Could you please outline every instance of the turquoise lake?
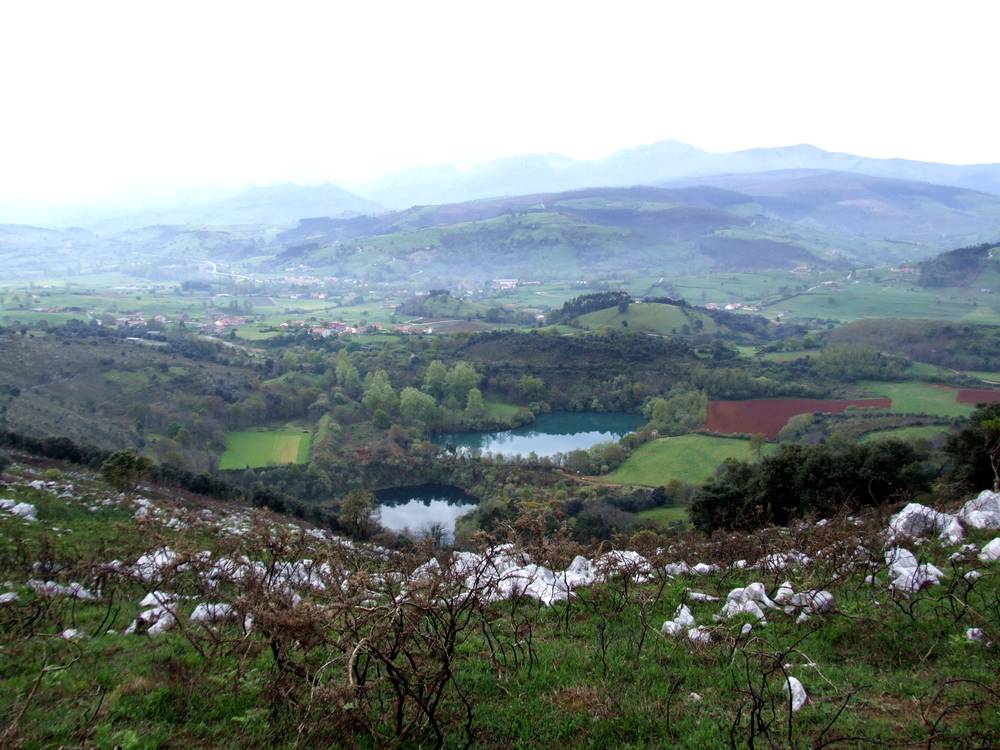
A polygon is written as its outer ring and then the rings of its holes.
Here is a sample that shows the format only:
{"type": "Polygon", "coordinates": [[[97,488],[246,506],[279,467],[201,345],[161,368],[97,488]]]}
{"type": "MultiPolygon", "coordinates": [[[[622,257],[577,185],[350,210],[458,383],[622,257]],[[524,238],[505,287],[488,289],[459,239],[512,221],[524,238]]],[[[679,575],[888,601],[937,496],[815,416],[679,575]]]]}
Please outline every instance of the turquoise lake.
{"type": "Polygon", "coordinates": [[[533,423],[511,430],[501,431],[468,431],[437,434],[433,442],[443,445],[452,446],[461,451],[476,451],[509,457],[518,455],[527,456],[533,452],[539,457],[549,457],[579,449],[587,449],[598,443],[616,441],[646,422],[642,415],[619,412],[554,412],[539,415],[533,423]]]}

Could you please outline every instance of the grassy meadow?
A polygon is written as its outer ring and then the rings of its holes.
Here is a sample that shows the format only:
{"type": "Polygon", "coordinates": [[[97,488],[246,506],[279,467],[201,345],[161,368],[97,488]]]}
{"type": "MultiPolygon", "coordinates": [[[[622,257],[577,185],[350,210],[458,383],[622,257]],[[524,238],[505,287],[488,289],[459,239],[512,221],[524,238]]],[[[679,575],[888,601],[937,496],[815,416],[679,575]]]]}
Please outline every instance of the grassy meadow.
{"type": "MultiPolygon", "coordinates": [[[[673,479],[693,483],[703,482],[712,476],[719,465],[728,458],[747,460],[753,458],[749,440],[701,435],[685,435],[658,439],[642,445],[617,469],[605,478],[614,483],[650,486],[664,486],[673,479]]],[[[771,443],[764,447],[765,454],[775,450],[771,443]]]]}
{"type": "Polygon", "coordinates": [[[310,440],[309,432],[298,429],[287,428],[278,430],[256,430],[236,431],[228,433],[226,449],[220,458],[219,468],[223,470],[253,468],[282,464],[305,463],[309,460],[310,440]]]}
{"type": "Polygon", "coordinates": [[[655,303],[632,303],[625,312],[620,312],[616,306],[586,314],[577,318],[577,323],[582,327],[594,330],[605,328],[619,329],[623,328],[623,323],[627,323],[630,331],[645,331],[664,335],[681,331],[685,326],[692,327],[699,319],[705,333],[713,333],[719,328],[708,315],[694,311],[687,312],[679,307],[671,305],[655,303]]]}
{"type": "Polygon", "coordinates": [[[943,417],[960,417],[969,415],[974,409],[971,405],[958,403],[956,388],[916,381],[892,382],[866,381],[859,384],[863,389],[866,396],[884,397],[892,399],[891,411],[895,413],[917,413],[943,417]]]}

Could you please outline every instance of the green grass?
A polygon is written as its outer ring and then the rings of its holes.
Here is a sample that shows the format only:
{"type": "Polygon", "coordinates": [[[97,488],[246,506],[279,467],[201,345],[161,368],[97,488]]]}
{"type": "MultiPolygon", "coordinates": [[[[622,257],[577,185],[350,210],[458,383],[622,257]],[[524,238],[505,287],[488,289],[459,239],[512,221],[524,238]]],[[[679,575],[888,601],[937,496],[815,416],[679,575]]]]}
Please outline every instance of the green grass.
{"type": "Polygon", "coordinates": [[[764,311],[768,316],[781,312],[788,316],[837,320],[846,322],[867,318],[903,318],[965,321],[970,323],[1000,325],[1000,314],[993,307],[990,299],[963,289],[956,293],[945,290],[929,290],[897,284],[860,283],[842,285],[837,288],[825,288],[791,298],[767,307],[764,311]]]}
{"type": "Polygon", "coordinates": [[[632,303],[624,313],[620,312],[616,306],[585,314],[576,319],[577,324],[582,327],[594,330],[606,328],[619,329],[623,328],[623,322],[627,322],[629,331],[644,331],[666,335],[675,332],[679,332],[686,326],[694,330],[695,321],[701,321],[704,333],[714,333],[719,329],[714,321],[706,314],[693,311],[687,312],[678,306],[656,303],[632,303]]]}
{"type": "MultiPolygon", "coordinates": [[[[748,440],[701,435],[685,435],[654,440],[641,446],[617,469],[605,478],[612,483],[663,486],[673,479],[693,483],[703,482],[712,476],[719,465],[728,457],[746,460],[753,458],[748,440]]],[[[772,452],[775,446],[767,444],[764,453],[772,452]]]]}
{"type": "Polygon", "coordinates": [[[102,374],[104,379],[119,386],[127,393],[134,393],[148,387],[151,381],[149,375],[141,370],[137,371],[110,370],[102,374]]]}
{"type": "Polygon", "coordinates": [[[760,358],[767,361],[778,362],[790,362],[805,358],[810,358],[815,352],[803,351],[798,351],[768,352],[763,354],[760,358]]]}
{"type": "MultiPolygon", "coordinates": [[[[996,709],[998,612],[990,605],[1000,594],[996,564],[946,561],[954,548],[932,539],[915,551],[949,573],[945,582],[895,604],[887,592],[885,571],[874,586],[864,585],[865,566],[831,576],[834,561],[789,570],[775,581],[752,570],[725,569],[705,576],[657,579],[650,584],[612,582],[578,590],[575,599],[546,608],[522,601],[494,603],[459,630],[448,666],[473,710],[474,748],[717,748],[747,745],[748,691],[761,689],[761,665],[784,654],[763,686],[768,702],[760,720],[770,721],[774,747],[817,747],[835,738],[860,738],[827,746],[892,746],[995,747],[1000,736],[1000,714],[996,709]],[[716,623],[721,602],[690,602],[689,588],[724,598],[732,588],[763,579],[769,593],[787,576],[797,591],[827,587],[836,598],[836,612],[796,623],[796,614],[769,609],[767,625],[755,623],[750,636],[739,636],[747,615],[716,623]],[[702,646],[660,634],[659,627],[687,599],[696,622],[712,628],[716,641],[702,646]],[[782,666],[804,684],[810,701],[790,716],[782,697],[782,666]],[[966,627],[983,627],[988,642],[973,643],[964,638],[966,627]],[[962,582],[960,574],[975,567],[987,574],[973,586],[962,582]]],[[[20,600],[2,607],[0,697],[6,747],[238,748],[383,747],[366,733],[360,720],[390,734],[393,714],[372,696],[380,682],[370,679],[364,692],[349,687],[346,666],[358,634],[337,628],[339,593],[304,589],[302,620],[321,623],[303,646],[295,633],[273,633],[257,622],[248,634],[231,622],[205,632],[186,621],[197,600],[238,601],[283,623],[288,614],[284,598],[262,601],[255,586],[208,588],[185,574],[170,573],[162,589],[195,596],[179,605],[186,627],[155,637],[122,634],[148,588],[132,578],[111,576],[97,601],[40,600],[21,582],[35,576],[34,560],[52,560],[54,581],[93,580],[88,572],[114,555],[127,562],[164,543],[183,551],[259,559],[252,535],[220,539],[210,526],[173,529],[154,519],[139,526],[127,505],[88,506],[117,493],[75,472],[70,499],[19,485],[4,488],[4,496],[37,505],[39,521],[30,525],[0,514],[0,556],[20,600]],[[284,643],[284,654],[323,678],[315,683],[282,669],[275,643],[284,643]],[[71,643],[56,635],[71,626],[90,636],[71,643]]],[[[456,688],[446,692],[439,715],[446,749],[463,747],[464,710],[456,688]]],[[[727,549],[696,536],[697,546],[678,549],[689,561],[726,562],[727,549]]],[[[832,525],[823,532],[855,545],[858,533],[881,554],[881,540],[872,532],[832,525]]],[[[761,533],[747,543],[755,557],[768,551],[780,536],[761,533]]],[[[666,508],[639,515],[670,521],[684,509],[666,508]]],[[[260,521],[285,530],[289,519],[262,514],[260,521]]],[[[982,546],[995,532],[971,531],[967,540],[982,546]]],[[[310,558],[326,561],[331,548],[310,545],[310,558]]],[[[395,613],[401,604],[375,596],[374,605],[395,613]]],[[[416,735],[399,747],[433,746],[416,735]]],[[[215,502],[211,510],[225,515],[228,506],[215,502]]],[[[392,643],[392,630],[382,632],[382,643],[392,643]]],[[[169,501],[157,496],[158,505],[169,512],[169,501]]],[[[328,560],[344,561],[338,549],[328,560]]]]}
{"type": "Polygon", "coordinates": [[[687,523],[689,519],[689,515],[687,509],[683,507],[662,507],[639,512],[636,517],[644,521],[648,521],[661,526],[667,526],[672,523],[677,522],[687,523]]]}
{"type": "Polygon", "coordinates": [[[236,328],[236,335],[240,338],[247,341],[260,341],[270,339],[282,335],[282,331],[272,330],[262,330],[260,325],[250,324],[236,328]]]}
{"type": "Polygon", "coordinates": [[[878,440],[893,439],[908,441],[915,441],[919,439],[932,439],[938,436],[945,434],[949,431],[946,426],[938,425],[921,425],[874,431],[864,434],[860,442],[870,442],[878,440]]]}
{"type": "Polygon", "coordinates": [[[219,467],[222,470],[252,468],[283,464],[306,463],[309,457],[310,436],[307,431],[291,429],[259,430],[236,431],[228,433],[226,449],[220,458],[219,467]]]}
{"type": "Polygon", "coordinates": [[[484,403],[486,410],[487,416],[493,419],[501,421],[506,421],[510,419],[522,409],[522,407],[502,401],[493,397],[484,397],[484,403]]]}
{"type": "Polygon", "coordinates": [[[916,381],[892,382],[865,381],[859,384],[863,389],[866,397],[884,397],[892,399],[891,411],[895,413],[916,413],[944,417],[957,417],[966,416],[973,411],[973,405],[957,403],[957,390],[947,386],[942,386],[916,381]]]}

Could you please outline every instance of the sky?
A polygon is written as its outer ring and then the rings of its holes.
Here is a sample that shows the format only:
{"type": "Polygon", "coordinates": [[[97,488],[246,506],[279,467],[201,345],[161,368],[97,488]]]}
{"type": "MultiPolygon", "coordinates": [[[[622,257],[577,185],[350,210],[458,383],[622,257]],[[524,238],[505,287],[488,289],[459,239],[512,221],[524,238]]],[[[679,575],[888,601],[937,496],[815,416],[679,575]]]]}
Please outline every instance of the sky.
{"type": "Polygon", "coordinates": [[[1000,162],[1000,103],[995,42],[1000,5],[992,2],[871,1],[643,2],[531,1],[283,2],[36,0],[1,4],[0,16],[0,200],[86,201],[212,187],[285,182],[359,184],[391,170],[443,162],[466,166],[515,153],[560,153],[590,159],[630,146],[673,138],[713,152],[808,142],[833,151],[958,163],[1000,162]]]}

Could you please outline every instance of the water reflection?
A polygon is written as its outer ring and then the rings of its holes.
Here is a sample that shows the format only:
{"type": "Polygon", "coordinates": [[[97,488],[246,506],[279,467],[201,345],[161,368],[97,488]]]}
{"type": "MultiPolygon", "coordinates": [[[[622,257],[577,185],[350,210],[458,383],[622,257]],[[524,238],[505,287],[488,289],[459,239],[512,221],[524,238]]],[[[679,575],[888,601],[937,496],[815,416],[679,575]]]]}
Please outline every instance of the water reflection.
{"type": "Polygon", "coordinates": [[[526,456],[532,453],[540,457],[549,457],[579,449],[587,449],[598,443],[615,441],[642,425],[645,421],[640,415],[620,412],[553,412],[540,415],[531,424],[510,430],[494,432],[470,431],[438,434],[434,439],[436,443],[454,446],[461,450],[495,454],[507,457],[519,455],[526,456]]]}
{"type": "Polygon", "coordinates": [[[400,532],[408,531],[417,536],[422,536],[433,530],[439,531],[444,541],[452,541],[457,519],[475,508],[477,503],[474,498],[458,488],[442,485],[420,485],[380,491],[375,494],[379,502],[380,524],[391,531],[400,532]]]}

